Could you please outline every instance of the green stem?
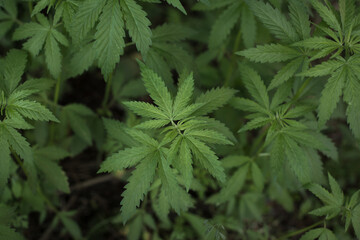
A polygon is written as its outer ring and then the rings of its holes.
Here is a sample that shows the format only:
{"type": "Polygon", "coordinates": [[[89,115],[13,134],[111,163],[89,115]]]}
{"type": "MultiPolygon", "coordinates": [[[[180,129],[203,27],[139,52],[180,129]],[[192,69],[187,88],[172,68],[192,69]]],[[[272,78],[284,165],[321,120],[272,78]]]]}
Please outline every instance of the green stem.
{"type": "Polygon", "coordinates": [[[113,75],[112,72],[110,75],[109,73],[108,81],[107,79],[105,93],[104,98],[102,104],[102,106],[103,110],[107,109],[107,104],[109,100],[112,84],[112,81],[113,75]]]}
{"type": "MultiPolygon", "coordinates": [[[[60,92],[61,81],[61,77],[59,76],[56,83],[55,89],[53,102],[54,112],[55,113],[57,109],[58,105],[59,98],[60,92]]],[[[50,143],[53,143],[55,138],[55,123],[51,123],[50,128],[50,143]]]]}
{"type": "Polygon", "coordinates": [[[226,77],[224,84],[224,86],[229,86],[230,84],[231,79],[234,69],[234,68],[236,64],[236,55],[234,54],[238,49],[240,44],[241,38],[241,30],[239,30],[237,34],[233,48],[232,56],[231,58],[229,67],[227,72],[226,77]]]}
{"type": "Polygon", "coordinates": [[[56,84],[54,96],[54,104],[57,105],[59,100],[60,89],[61,81],[61,77],[58,77],[56,84]]]}
{"type": "Polygon", "coordinates": [[[25,168],[24,167],[23,163],[20,158],[13,149],[14,148],[10,148],[10,150],[15,160],[18,164],[22,170],[26,177],[27,178],[28,178],[28,174],[25,168]]]}
{"type": "MultiPolygon", "coordinates": [[[[266,137],[269,127],[266,127],[266,128],[256,140],[255,148],[256,150],[256,148],[262,140],[266,137]]],[[[263,150],[265,147],[265,142],[262,142],[261,146],[258,149],[253,156],[254,160],[256,159],[263,150]]]]}
{"type": "Polygon", "coordinates": [[[175,124],[175,123],[172,119],[171,121],[172,125],[173,125],[180,135],[183,135],[177,124],[175,124]]]}
{"type": "Polygon", "coordinates": [[[291,232],[282,236],[277,239],[278,240],[285,240],[291,237],[301,234],[310,230],[316,227],[317,226],[318,226],[325,222],[323,220],[318,222],[312,225],[301,229],[293,232],[291,232]]]}
{"type": "Polygon", "coordinates": [[[24,23],[22,21],[17,18],[13,18],[13,21],[17,23],[18,25],[22,25],[24,23]]]}
{"type": "Polygon", "coordinates": [[[30,14],[30,17],[32,15],[33,7],[32,1],[28,1],[28,6],[30,14]]]}
{"type": "Polygon", "coordinates": [[[135,42],[129,42],[131,43],[127,43],[126,42],[125,47],[129,47],[130,46],[135,45],[135,42]]]}

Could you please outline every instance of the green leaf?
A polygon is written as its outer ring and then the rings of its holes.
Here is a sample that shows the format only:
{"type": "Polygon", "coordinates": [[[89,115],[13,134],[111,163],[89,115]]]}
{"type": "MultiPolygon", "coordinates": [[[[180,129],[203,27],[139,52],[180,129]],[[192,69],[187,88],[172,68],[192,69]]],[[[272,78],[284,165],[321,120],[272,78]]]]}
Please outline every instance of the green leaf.
{"type": "Polygon", "coordinates": [[[70,193],[70,191],[68,179],[65,173],[62,169],[56,162],[46,159],[40,158],[36,158],[35,161],[36,166],[43,172],[47,181],[54,186],[60,191],[64,192],[65,193],[70,193]]]}
{"type": "Polygon", "coordinates": [[[185,187],[188,192],[189,190],[192,182],[193,176],[192,157],[190,149],[185,139],[182,139],[179,150],[179,155],[177,159],[177,163],[176,166],[180,173],[184,179],[185,187]]]}
{"type": "Polygon", "coordinates": [[[165,115],[165,113],[161,110],[153,105],[145,102],[138,102],[132,101],[134,102],[124,102],[122,103],[135,113],[140,116],[144,117],[160,119],[168,119],[169,117],[165,115]]]}
{"type": "Polygon", "coordinates": [[[45,42],[45,56],[47,65],[50,72],[55,78],[59,77],[61,70],[61,63],[62,57],[59,46],[58,42],[67,47],[68,42],[65,36],[54,28],[54,26],[51,26],[47,18],[43,14],[38,14],[37,17],[39,23],[30,23],[21,25],[14,33],[13,39],[16,40],[26,39],[29,38],[29,40],[22,46],[36,56],[39,53],[45,42]]]}
{"type": "Polygon", "coordinates": [[[223,167],[222,167],[220,162],[214,152],[206,145],[202,142],[190,136],[187,136],[186,138],[190,148],[191,149],[194,156],[198,159],[200,163],[205,169],[209,171],[210,174],[221,182],[224,182],[226,177],[223,167]]]}
{"type": "Polygon", "coordinates": [[[233,145],[225,136],[217,131],[211,130],[192,130],[188,132],[186,131],[185,130],[185,135],[190,136],[192,136],[204,142],[215,144],[233,145]]]}
{"type": "Polygon", "coordinates": [[[296,142],[290,138],[284,136],[285,144],[286,142],[285,148],[285,152],[289,162],[290,166],[301,183],[304,184],[308,183],[311,181],[310,172],[310,167],[306,158],[306,155],[296,142]]]}
{"type": "Polygon", "coordinates": [[[153,150],[147,147],[141,146],[142,147],[137,147],[127,148],[116,153],[107,158],[101,165],[99,170],[98,173],[120,171],[126,168],[128,168],[137,164],[138,163],[148,155],[152,153],[153,150]]]}
{"type": "Polygon", "coordinates": [[[133,0],[121,0],[120,2],[124,15],[126,23],[126,27],[129,31],[130,36],[135,43],[137,48],[143,55],[147,55],[146,54],[152,42],[151,37],[152,33],[149,27],[151,23],[146,16],[146,12],[143,11],[140,5],[139,5],[133,0]]]}
{"type": "MultiPolygon", "coordinates": [[[[103,8],[107,2],[108,1],[98,0],[86,0],[81,3],[77,12],[74,17],[73,21],[71,25],[73,30],[70,32],[73,39],[79,41],[83,39],[87,34],[95,25],[103,8]]],[[[118,9],[114,9],[114,11],[119,11],[120,9],[119,7],[118,9]]]]}
{"type": "Polygon", "coordinates": [[[247,49],[236,53],[237,54],[245,57],[254,62],[267,63],[281,62],[296,58],[296,57],[300,56],[300,53],[299,53],[295,50],[289,47],[278,44],[269,44],[265,45],[261,45],[254,48],[247,49]]]}
{"type": "Polygon", "coordinates": [[[265,180],[261,170],[258,165],[254,162],[251,165],[251,173],[253,181],[255,185],[260,192],[262,192],[263,188],[264,188],[265,180]]]}
{"type": "Polygon", "coordinates": [[[199,116],[207,114],[212,112],[216,110],[224,105],[234,96],[237,91],[233,89],[223,87],[221,88],[215,88],[208,91],[202,94],[196,99],[195,103],[200,103],[205,104],[200,108],[196,111],[196,115],[199,116]]]}
{"type": "Polygon", "coordinates": [[[18,50],[13,49],[8,52],[6,57],[5,60],[4,73],[3,71],[4,77],[5,85],[9,93],[12,93],[17,86],[21,80],[21,76],[23,75],[27,61],[27,57],[25,52],[18,50]]]}
{"type": "Polygon", "coordinates": [[[359,120],[360,120],[359,116],[360,112],[360,97],[358,93],[360,90],[360,84],[359,77],[353,76],[355,75],[351,72],[355,70],[356,75],[360,74],[356,72],[357,67],[351,67],[351,71],[350,68],[347,75],[347,79],[344,91],[344,99],[345,101],[348,105],[346,112],[347,118],[347,120],[354,135],[357,139],[360,139],[360,124],[359,120]]]}
{"type": "Polygon", "coordinates": [[[324,203],[328,205],[337,206],[337,201],[332,194],[331,195],[328,191],[318,184],[311,184],[308,189],[317,197],[324,203]]]}
{"type": "Polygon", "coordinates": [[[209,202],[214,203],[220,204],[230,200],[233,197],[239,193],[243,186],[245,182],[248,172],[249,168],[249,164],[245,164],[239,168],[231,177],[227,182],[226,184],[221,190],[219,194],[215,195],[208,200],[209,202]]]}
{"type": "Polygon", "coordinates": [[[241,64],[239,67],[242,80],[245,85],[245,86],[253,98],[261,105],[267,109],[269,109],[269,98],[266,87],[259,74],[251,68],[245,65],[241,64]]]}
{"type": "Polygon", "coordinates": [[[69,104],[63,108],[63,111],[65,111],[70,125],[75,134],[79,137],[86,143],[89,145],[93,144],[92,143],[92,137],[90,128],[86,120],[87,118],[92,117],[93,117],[93,112],[88,108],[83,105],[77,104],[69,104]]]}
{"type": "Polygon", "coordinates": [[[192,206],[192,202],[190,197],[185,191],[179,184],[176,179],[176,177],[169,165],[169,163],[166,158],[161,152],[160,154],[162,155],[160,156],[161,160],[159,164],[159,170],[162,186],[164,190],[165,195],[168,200],[169,203],[174,210],[179,214],[183,211],[185,211],[190,207],[192,206]]]}
{"type": "Polygon", "coordinates": [[[188,106],[189,103],[192,97],[194,89],[194,81],[192,72],[189,76],[184,78],[182,82],[180,82],[177,94],[174,101],[173,110],[173,114],[174,116],[178,115],[181,111],[183,111],[186,106],[188,106]]]}
{"type": "Polygon", "coordinates": [[[188,38],[194,35],[195,31],[192,29],[186,26],[179,24],[168,23],[164,23],[164,24],[157,27],[153,30],[152,35],[152,40],[158,42],[179,42],[188,38]]]}
{"type": "Polygon", "coordinates": [[[149,120],[141,123],[135,126],[135,128],[140,129],[155,129],[160,128],[170,123],[170,120],[159,120],[155,119],[157,120],[149,120]]]}
{"type": "Polygon", "coordinates": [[[265,125],[271,121],[268,117],[257,117],[259,118],[255,118],[245,124],[245,125],[240,128],[238,132],[243,132],[259,128],[265,125]]]}
{"type": "Polygon", "coordinates": [[[331,188],[332,194],[336,200],[338,204],[338,205],[342,205],[344,200],[344,195],[342,191],[342,190],[339,185],[336,181],[331,175],[332,174],[328,173],[329,183],[331,188]]]}
{"type": "Polygon", "coordinates": [[[313,229],[305,233],[300,239],[301,240],[313,240],[318,239],[318,238],[322,233],[324,230],[324,228],[316,228],[318,229],[313,229]]]}
{"type": "Polygon", "coordinates": [[[167,116],[171,116],[172,114],[173,102],[170,94],[162,79],[154,72],[150,69],[145,66],[146,65],[141,64],[141,73],[144,84],[147,91],[150,95],[150,97],[154,100],[155,104],[159,106],[167,115],[167,116]]]}
{"type": "Polygon", "coordinates": [[[329,61],[325,61],[305,71],[300,74],[302,76],[313,77],[317,77],[321,76],[330,75],[344,64],[343,62],[336,60],[327,60],[329,61]]]}
{"type": "Polygon", "coordinates": [[[173,119],[175,120],[179,120],[184,119],[192,115],[195,115],[199,110],[200,109],[206,104],[203,103],[194,103],[196,104],[192,104],[186,107],[180,112],[176,115],[174,115],[173,119]]]}
{"type": "Polygon", "coordinates": [[[107,78],[109,74],[111,74],[115,68],[115,66],[120,60],[120,55],[123,54],[123,49],[125,45],[124,39],[125,35],[123,17],[119,2],[118,0],[111,0],[107,1],[97,1],[100,2],[107,2],[103,9],[100,19],[99,23],[97,26],[95,36],[95,45],[96,53],[98,60],[98,64],[101,69],[103,75],[107,78]]]}
{"type": "Polygon", "coordinates": [[[59,214],[58,212],[58,217],[59,217],[61,221],[64,225],[66,229],[71,235],[74,239],[82,239],[82,235],[81,230],[78,224],[73,220],[69,217],[69,213],[65,212],[60,212],[59,214]]]}
{"type": "Polygon", "coordinates": [[[359,205],[353,210],[352,215],[351,221],[352,219],[352,225],[355,231],[357,238],[360,238],[360,205],[359,205]]]}
{"type": "Polygon", "coordinates": [[[285,42],[292,42],[297,40],[298,38],[297,34],[290,22],[286,18],[278,9],[274,8],[269,4],[256,0],[247,1],[247,2],[253,12],[259,19],[269,30],[277,38],[285,42]]]}
{"type": "Polygon", "coordinates": [[[243,41],[246,48],[249,48],[254,47],[256,39],[257,28],[256,23],[255,17],[248,7],[248,6],[244,4],[241,8],[241,31],[245,34],[242,34],[243,41]]]}
{"type": "Polygon", "coordinates": [[[131,136],[134,140],[143,145],[145,144],[151,147],[153,147],[157,148],[159,145],[158,141],[157,141],[153,138],[139,130],[128,128],[124,128],[125,132],[131,136]]]}
{"type": "Polygon", "coordinates": [[[168,4],[169,4],[175,7],[185,14],[185,15],[187,14],[186,11],[182,5],[180,1],[181,0],[166,0],[168,4]]]}
{"type": "Polygon", "coordinates": [[[294,43],[293,46],[302,47],[312,49],[335,49],[340,48],[342,47],[341,43],[337,43],[337,42],[331,40],[324,37],[319,37],[315,36],[315,37],[310,38],[294,43]]]}
{"type": "Polygon", "coordinates": [[[27,161],[32,161],[32,151],[29,144],[23,136],[13,128],[9,126],[3,125],[2,130],[2,132],[10,145],[21,158],[27,161]]]}
{"type": "Polygon", "coordinates": [[[165,59],[167,63],[171,68],[175,68],[178,72],[182,72],[187,69],[192,69],[193,58],[192,57],[187,51],[183,49],[181,45],[177,44],[159,43],[153,43],[153,48],[165,59]]]}
{"type": "Polygon", "coordinates": [[[61,160],[65,158],[70,157],[70,153],[68,152],[64,149],[59,147],[53,146],[46,146],[48,147],[39,148],[35,149],[34,152],[35,157],[40,158],[45,158],[50,160],[55,161],[61,160]]]}
{"type": "Polygon", "coordinates": [[[319,124],[320,126],[324,126],[326,122],[330,119],[331,115],[335,109],[338,102],[340,98],[342,91],[342,89],[345,83],[347,72],[347,71],[346,67],[344,67],[339,69],[335,72],[333,74],[329,79],[323,91],[322,90],[322,95],[320,99],[319,111],[318,115],[319,119],[319,124]]]}
{"type": "Polygon", "coordinates": [[[39,1],[38,1],[36,5],[34,7],[31,13],[31,17],[32,17],[39,13],[44,9],[51,4],[50,0],[41,0],[39,1]]]}
{"type": "Polygon", "coordinates": [[[11,223],[11,221],[14,217],[15,213],[13,209],[4,204],[0,204],[0,225],[7,225],[11,223]]]}
{"type": "Polygon", "coordinates": [[[238,97],[234,97],[231,103],[231,105],[234,107],[238,109],[243,111],[247,111],[256,113],[258,112],[262,113],[267,114],[270,112],[262,106],[261,106],[257,103],[251,100],[243,98],[238,97]]]}
{"type": "Polygon", "coordinates": [[[96,58],[96,54],[94,42],[92,42],[82,46],[79,50],[75,52],[70,61],[69,65],[66,66],[66,70],[67,68],[69,72],[69,77],[73,77],[77,76],[81,74],[90,68],[94,62],[96,58]]]}
{"type": "MultiPolygon", "coordinates": [[[[34,22],[28,23],[26,23],[22,25],[16,29],[13,36],[13,40],[20,40],[30,38],[27,42],[23,44],[24,49],[28,50],[32,55],[37,56],[42,48],[44,44],[47,37],[49,25],[45,19],[45,25],[42,25],[34,22]]],[[[42,18],[46,18],[41,15],[38,15],[38,17],[42,18]]]]}
{"type": "Polygon", "coordinates": [[[310,25],[309,15],[307,10],[303,2],[300,2],[296,0],[290,0],[289,2],[289,6],[290,16],[292,23],[300,37],[303,39],[309,38],[311,30],[310,25]]]}
{"type": "Polygon", "coordinates": [[[9,104],[9,108],[11,108],[15,110],[25,117],[31,119],[41,121],[50,121],[59,122],[59,121],[49,110],[39,103],[37,102],[26,100],[20,100],[9,104]]]}
{"type": "Polygon", "coordinates": [[[342,26],[343,30],[346,32],[347,32],[351,25],[353,21],[355,12],[355,1],[353,0],[339,0],[339,8],[342,26]]]}
{"type": "Polygon", "coordinates": [[[157,152],[150,155],[139,163],[136,168],[132,173],[131,177],[128,179],[129,183],[125,186],[126,190],[122,194],[123,198],[121,202],[122,207],[121,208],[121,217],[124,224],[135,214],[137,208],[140,204],[144,197],[144,196],[148,191],[153,180],[155,174],[155,170],[157,165],[157,160],[160,156],[156,156],[157,152]]]}
{"type": "Polygon", "coordinates": [[[311,3],[316,10],[324,21],[332,28],[336,30],[340,33],[341,33],[341,28],[339,23],[335,15],[332,11],[331,9],[321,3],[317,0],[310,0],[311,3]]]}
{"type": "Polygon", "coordinates": [[[240,7],[240,2],[235,0],[234,4],[230,5],[219,17],[216,21],[211,30],[210,34],[209,43],[209,47],[210,49],[214,49],[220,47],[225,41],[230,33],[230,32],[240,17],[241,10],[240,7]]]}
{"type": "Polygon", "coordinates": [[[281,135],[279,135],[274,141],[271,147],[270,157],[272,173],[274,173],[277,175],[283,171],[283,167],[286,162],[285,163],[286,158],[285,147],[286,145],[284,137],[281,135]]]}
{"type": "Polygon", "coordinates": [[[0,226],[0,239],[13,240],[24,240],[24,237],[18,233],[13,229],[9,227],[1,225],[0,226]]]}
{"type": "Polygon", "coordinates": [[[206,124],[206,128],[208,129],[212,129],[223,134],[226,138],[230,139],[233,143],[237,142],[237,141],[234,135],[225,124],[215,119],[206,117],[198,117],[195,119],[197,119],[204,122],[206,124]]]}
{"type": "Polygon", "coordinates": [[[277,73],[271,82],[268,88],[268,90],[271,90],[279,86],[287,81],[292,77],[293,77],[296,72],[300,69],[304,62],[304,59],[302,58],[296,58],[290,62],[277,73]]]}
{"type": "Polygon", "coordinates": [[[326,216],[326,219],[330,219],[336,217],[341,211],[341,210],[338,206],[331,205],[327,206],[324,206],[314,210],[308,213],[319,217],[326,216]]]}

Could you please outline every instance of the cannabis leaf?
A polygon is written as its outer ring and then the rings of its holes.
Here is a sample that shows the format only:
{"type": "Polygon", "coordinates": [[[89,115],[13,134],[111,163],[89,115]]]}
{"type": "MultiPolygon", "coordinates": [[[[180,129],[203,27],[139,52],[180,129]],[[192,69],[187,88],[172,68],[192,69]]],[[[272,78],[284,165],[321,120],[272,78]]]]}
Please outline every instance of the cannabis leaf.
{"type": "MultiPolygon", "coordinates": [[[[26,64],[26,53],[20,50],[10,50],[5,59],[4,69],[0,73],[2,81],[0,85],[1,97],[0,103],[1,117],[0,126],[1,140],[0,145],[2,157],[0,163],[1,168],[0,189],[2,189],[6,183],[9,176],[10,166],[10,152],[14,155],[18,154],[24,161],[24,166],[27,170],[29,179],[33,185],[36,178],[36,170],[34,164],[33,154],[29,144],[26,140],[16,129],[29,129],[33,128],[30,124],[26,122],[24,118],[42,121],[51,121],[58,122],[57,118],[45,107],[38,102],[29,100],[27,98],[40,90],[36,88],[35,80],[30,80],[20,85],[21,78],[24,72],[26,64]]],[[[44,83],[46,89],[46,81],[40,80],[38,81],[44,83]]]]}
{"type": "MultiPolygon", "coordinates": [[[[195,159],[212,175],[220,181],[225,181],[224,171],[216,155],[207,144],[233,144],[219,129],[226,129],[221,123],[215,120],[201,116],[211,112],[224,105],[234,95],[235,91],[227,88],[218,88],[201,95],[191,104],[194,87],[194,82],[192,74],[182,76],[179,80],[178,94],[173,98],[162,80],[157,74],[141,63],[142,78],[146,89],[156,106],[149,103],[132,101],[122,103],[138,115],[148,119],[137,125],[134,129],[124,128],[124,130],[137,144],[133,147],[122,150],[109,157],[101,166],[100,172],[109,172],[122,170],[136,165],[123,194],[122,207],[122,218],[125,223],[134,213],[156,177],[160,178],[162,191],[171,207],[178,213],[193,205],[189,196],[180,185],[175,169],[184,179],[184,186],[189,190],[193,177],[193,164],[195,159]],[[161,137],[159,141],[138,129],[162,129],[161,137]],[[155,175],[157,168],[159,176],[155,175]]],[[[108,130],[112,126],[107,120],[108,130]]]]}
{"type": "Polygon", "coordinates": [[[23,45],[24,49],[28,50],[32,55],[37,56],[44,47],[46,62],[49,70],[53,77],[58,78],[61,72],[61,65],[62,57],[59,45],[59,43],[65,46],[69,45],[67,38],[60,32],[56,29],[56,25],[50,23],[48,19],[42,14],[36,14],[38,22],[26,23],[17,28],[13,36],[13,40],[19,40],[28,39],[23,45]]]}
{"type": "Polygon", "coordinates": [[[9,226],[14,218],[15,217],[15,213],[13,209],[6,205],[2,204],[0,204],[0,237],[1,239],[18,240],[22,240],[25,238],[21,237],[23,236],[14,230],[16,229],[14,229],[9,226]]]}
{"type": "Polygon", "coordinates": [[[17,20],[18,14],[18,10],[16,5],[16,1],[8,0],[3,0],[2,3],[0,10],[0,37],[3,37],[12,27],[17,20]]]}
{"type": "MultiPolygon", "coordinates": [[[[359,237],[359,224],[360,216],[359,212],[360,194],[359,196],[360,191],[355,192],[351,197],[349,201],[345,205],[344,202],[345,197],[342,190],[339,185],[333,177],[329,173],[328,176],[331,193],[320,185],[312,183],[307,187],[311,192],[324,203],[324,206],[317,209],[311,211],[310,214],[318,216],[326,216],[326,219],[330,219],[335,217],[341,214],[345,217],[345,231],[347,231],[351,223],[352,223],[354,229],[357,237],[359,237]]],[[[312,230],[305,234],[301,239],[314,239],[320,235],[325,233],[318,230],[312,230]]],[[[333,234],[329,230],[327,234],[333,234]]]]}
{"type": "Polygon", "coordinates": [[[271,145],[271,163],[274,174],[279,174],[287,159],[288,163],[293,170],[295,174],[302,183],[307,183],[317,175],[321,175],[321,168],[314,168],[314,164],[321,167],[321,162],[314,163],[309,160],[318,161],[319,158],[310,158],[310,149],[315,149],[334,159],[337,158],[336,148],[330,140],[319,132],[315,132],[303,123],[297,120],[306,113],[312,111],[314,107],[306,104],[293,107],[289,104],[281,104],[286,100],[289,95],[286,85],[278,90],[270,101],[266,86],[256,72],[248,66],[241,64],[239,68],[245,86],[255,101],[242,98],[235,98],[232,104],[234,107],[243,111],[247,111],[255,113],[247,117],[250,119],[238,132],[243,132],[264,127],[268,128],[265,145],[271,145]],[[323,141],[316,141],[319,137],[323,141]],[[318,172],[311,172],[317,169],[318,172]]]}

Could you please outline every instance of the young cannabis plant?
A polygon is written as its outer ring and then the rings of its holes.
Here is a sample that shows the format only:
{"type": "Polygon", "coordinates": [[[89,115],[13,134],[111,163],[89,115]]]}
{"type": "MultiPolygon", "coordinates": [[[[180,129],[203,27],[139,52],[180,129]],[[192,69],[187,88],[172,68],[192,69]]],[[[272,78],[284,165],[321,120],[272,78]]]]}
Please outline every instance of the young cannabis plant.
{"type": "MultiPolygon", "coordinates": [[[[340,215],[345,219],[345,231],[347,231],[352,223],[356,236],[360,239],[360,190],[354,193],[349,200],[345,203],[345,198],[342,190],[339,185],[333,177],[329,173],[328,177],[331,190],[331,193],[318,184],[312,184],[307,188],[324,203],[324,206],[314,210],[310,212],[310,214],[321,217],[321,216],[325,216],[324,222],[340,215]]],[[[301,240],[327,239],[337,239],[333,232],[325,227],[322,227],[311,230],[302,236],[301,240]]]]}
{"type": "Polygon", "coordinates": [[[204,116],[224,105],[237,91],[226,88],[219,88],[211,90],[199,96],[194,103],[191,103],[194,87],[193,74],[181,75],[177,95],[173,98],[161,78],[150,69],[141,64],[141,71],[145,88],[156,105],[144,102],[124,102],[124,105],[138,115],[148,119],[133,128],[125,129],[126,133],[137,142],[137,146],[125,149],[111,156],[102,164],[100,172],[109,172],[122,170],[136,165],[123,194],[123,199],[121,203],[122,218],[124,222],[132,217],[144,196],[148,192],[155,177],[160,179],[162,191],[171,207],[178,213],[193,205],[190,197],[179,184],[183,184],[188,191],[193,180],[193,163],[205,169],[214,177],[221,182],[225,181],[226,176],[217,156],[210,146],[214,144],[232,144],[231,140],[235,140],[230,132],[220,121],[204,116]],[[152,131],[154,138],[144,132],[146,130],[152,131]],[[178,180],[181,175],[181,181],[178,180]]]}
{"type": "Polygon", "coordinates": [[[325,23],[316,25],[317,30],[311,37],[311,32],[309,16],[309,11],[305,5],[295,0],[289,0],[290,21],[277,9],[268,4],[256,0],[247,2],[255,14],[269,30],[274,35],[284,43],[280,44],[269,44],[245,50],[238,53],[252,61],[266,63],[291,61],[280,70],[272,80],[268,88],[270,90],[280,86],[295,76],[300,76],[302,82],[306,76],[308,78],[302,83],[306,86],[317,77],[331,75],[322,93],[318,110],[319,127],[323,127],[330,118],[336,107],[342,95],[344,100],[348,105],[346,113],[349,125],[356,138],[360,138],[360,125],[358,121],[360,110],[360,98],[358,93],[360,89],[359,66],[359,47],[360,39],[357,32],[360,26],[356,12],[355,0],[339,0],[339,15],[327,1],[325,5],[318,0],[309,1],[325,23]],[[322,63],[312,67],[312,61],[320,59],[327,57],[322,63]]]}
{"type": "Polygon", "coordinates": [[[27,61],[25,52],[18,50],[10,50],[5,59],[1,61],[2,68],[0,70],[0,90],[1,94],[0,107],[1,111],[0,132],[0,192],[7,182],[10,172],[10,153],[17,155],[24,160],[24,166],[29,176],[29,181],[33,183],[36,178],[36,170],[34,166],[33,152],[29,144],[26,140],[17,130],[34,128],[23,118],[40,121],[53,121],[58,122],[55,116],[46,108],[38,102],[26,99],[30,96],[43,90],[39,85],[42,81],[38,79],[29,80],[24,83],[19,85],[22,76],[24,72],[27,61]]]}
{"type": "Polygon", "coordinates": [[[359,122],[360,112],[360,73],[359,75],[360,57],[359,51],[360,49],[360,39],[358,32],[360,25],[358,20],[359,16],[355,14],[355,1],[351,0],[346,0],[339,1],[340,22],[336,16],[338,14],[328,5],[322,5],[319,1],[311,0],[312,5],[317,11],[327,26],[318,27],[326,36],[315,36],[293,44],[297,46],[313,50],[315,51],[311,53],[311,60],[329,56],[329,60],[323,62],[301,73],[302,76],[311,77],[318,77],[330,75],[322,94],[318,111],[319,123],[321,127],[329,120],[343,94],[343,100],[348,104],[346,113],[349,125],[356,138],[360,138],[360,126],[359,122]]]}
{"type": "Polygon", "coordinates": [[[254,70],[245,65],[240,65],[241,76],[245,86],[255,101],[242,98],[235,98],[233,102],[233,106],[241,110],[253,113],[246,117],[251,120],[247,122],[239,131],[240,132],[251,130],[266,126],[267,133],[264,146],[272,145],[270,153],[273,172],[276,176],[284,170],[284,166],[288,164],[302,184],[316,181],[316,176],[322,176],[322,164],[320,159],[317,155],[316,149],[320,151],[327,156],[333,159],[337,159],[337,151],[331,140],[324,135],[308,126],[309,122],[297,120],[313,110],[313,106],[308,104],[297,104],[294,108],[291,101],[286,101],[291,91],[290,85],[286,84],[277,90],[270,102],[270,100],[267,89],[260,77],[254,70]]]}

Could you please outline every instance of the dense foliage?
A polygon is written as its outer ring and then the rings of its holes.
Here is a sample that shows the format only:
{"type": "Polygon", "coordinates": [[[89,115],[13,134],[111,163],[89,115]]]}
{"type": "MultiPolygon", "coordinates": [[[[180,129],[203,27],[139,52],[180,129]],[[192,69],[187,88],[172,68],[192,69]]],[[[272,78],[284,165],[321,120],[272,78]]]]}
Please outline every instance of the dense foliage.
{"type": "Polygon", "coordinates": [[[103,0],[0,0],[0,240],[37,239],[236,239],[262,240],[270,239],[333,240],[360,239],[360,2],[355,0],[103,0]]]}

